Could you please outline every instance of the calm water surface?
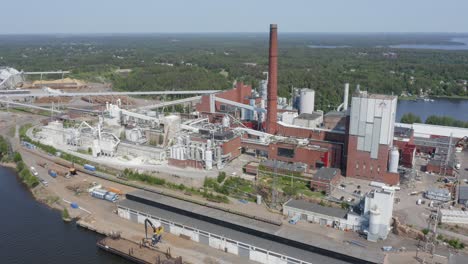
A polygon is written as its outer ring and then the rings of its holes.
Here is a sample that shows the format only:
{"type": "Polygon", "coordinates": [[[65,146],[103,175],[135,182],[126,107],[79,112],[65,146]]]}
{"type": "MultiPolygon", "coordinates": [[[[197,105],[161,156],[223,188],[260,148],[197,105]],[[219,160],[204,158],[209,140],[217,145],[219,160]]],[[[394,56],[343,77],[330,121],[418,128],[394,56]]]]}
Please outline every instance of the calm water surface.
{"type": "Polygon", "coordinates": [[[421,117],[423,123],[428,116],[432,115],[445,116],[449,116],[459,120],[468,121],[468,100],[464,99],[434,99],[434,102],[426,102],[422,100],[413,101],[405,100],[398,100],[396,121],[399,122],[403,114],[408,113],[412,113],[417,115],[421,117]]]}
{"type": "Polygon", "coordinates": [[[18,180],[14,171],[6,168],[0,167],[0,258],[0,263],[11,264],[36,263],[59,264],[109,263],[124,264],[130,263],[118,257],[99,250],[95,244],[100,237],[96,234],[79,228],[74,224],[65,224],[61,219],[60,212],[52,210],[36,201],[24,186],[18,180]]]}
{"type": "Polygon", "coordinates": [[[455,45],[444,45],[424,44],[408,44],[392,45],[388,46],[392,48],[405,49],[422,49],[443,50],[468,50],[468,38],[454,38],[450,40],[454,42],[462,43],[463,44],[455,45]]]}

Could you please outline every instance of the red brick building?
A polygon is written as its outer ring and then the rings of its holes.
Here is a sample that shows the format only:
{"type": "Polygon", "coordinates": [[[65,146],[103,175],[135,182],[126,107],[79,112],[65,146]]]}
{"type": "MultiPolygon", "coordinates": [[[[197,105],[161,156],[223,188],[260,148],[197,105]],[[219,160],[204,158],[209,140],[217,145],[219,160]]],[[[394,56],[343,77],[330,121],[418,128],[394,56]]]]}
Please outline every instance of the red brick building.
{"type": "Polygon", "coordinates": [[[399,175],[397,171],[390,172],[388,169],[389,155],[390,150],[393,144],[397,97],[385,95],[369,94],[366,92],[359,92],[352,97],[351,109],[348,130],[347,157],[346,176],[358,178],[366,180],[383,182],[392,185],[399,184],[399,175]]]}
{"type": "MultiPolygon", "coordinates": [[[[366,180],[373,181],[383,182],[391,185],[395,185],[399,183],[399,173],[391,173],[387,171],[389,154],[390,149],[389,145],[380,144],[379,147],[378,154],[377,158],[370,158],[369,152],[361,151],[348,151],[346,174],[346,176],[358,178],[366,180]]],[[[357,137],[350,134],[348,144],[348,149],[357,149],[357,137]]]]}
{"type": "Polygon", "coordinates": [[[313,177],[310,183],[310,188],[314,191],[325,191],[328,195],[331,191],[332,186],[336,186],[339,182],[341,177],[341,173],[339,169],[333,168],[327,168],[321,167],[313,177]]]}

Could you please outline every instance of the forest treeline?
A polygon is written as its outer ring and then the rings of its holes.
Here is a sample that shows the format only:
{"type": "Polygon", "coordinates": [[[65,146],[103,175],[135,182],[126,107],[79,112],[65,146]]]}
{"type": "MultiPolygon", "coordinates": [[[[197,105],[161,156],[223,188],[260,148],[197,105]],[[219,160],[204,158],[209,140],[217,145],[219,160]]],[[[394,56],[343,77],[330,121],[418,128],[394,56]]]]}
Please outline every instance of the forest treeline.
{"type": "MultiPolygon", "coordinates": [[[[266,77],[262,73],[268,70],[268,34],[192,34],[180,35],[168,34],[140,35],[93,36],[0,36],[0,64],[30,71],[43,70],[72,70],[72,77],[81,78],[93,81],[111,81],[116,89],[133,91],[152,90],[170,90],[225,89],[231,87],[234,80],[243,81],[258,89],[258,81],[266,77]],[[132,69],[131,73],[124,75],[116,73],[116,69],[132,69]]],[[[285,34],[279,36],[279,97],[290,97],[291,87],[308,87],[316,90],[316,108],[326,111],[336,108],[342,100],[343,83],[350,82],[353,91],[356,84],[371,92],[400,95],[402,94],[417,95],[422,91],[428,95],[441,96],[468,96],[465,82],[468,78],[468,51],[418,50],[395,49],[384,46],[402,43],[456,44],[446,35],[369,35],[285,34]],[[351,45],[346,48],[312,48],[308,46],[317,44],[326,45],[351,45]]]]}

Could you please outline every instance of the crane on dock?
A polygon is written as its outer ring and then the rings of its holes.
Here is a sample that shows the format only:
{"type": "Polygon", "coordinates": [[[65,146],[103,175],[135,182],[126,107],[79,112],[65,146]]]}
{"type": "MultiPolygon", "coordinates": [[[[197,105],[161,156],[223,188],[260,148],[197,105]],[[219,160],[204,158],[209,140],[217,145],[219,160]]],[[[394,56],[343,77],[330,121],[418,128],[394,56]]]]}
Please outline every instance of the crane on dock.
{"type": "Polygon", "coordinates": [[[160,242],[162,237],[162,233],[164,232],[164,228],[159,224],[155,225],[147,218],[146,217],[144,224],[145,222],[145,238],[142,239],[143,245],[145,245],[150,241],[151,241],[150,245],[153,247],[154,247],[160,242]],[[148,237],[148,226],[150,226],[151,227],[153,231],[153,235],[150,237],[148,237]]]}

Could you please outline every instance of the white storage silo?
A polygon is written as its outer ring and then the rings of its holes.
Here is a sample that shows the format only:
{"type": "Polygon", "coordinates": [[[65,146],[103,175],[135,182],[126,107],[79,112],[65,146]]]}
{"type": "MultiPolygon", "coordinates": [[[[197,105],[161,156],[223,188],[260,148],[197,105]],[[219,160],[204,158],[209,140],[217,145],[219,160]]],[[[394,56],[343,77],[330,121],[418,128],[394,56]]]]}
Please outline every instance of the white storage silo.
{"type": "Polygon", "coordinates": [[[228,116],[226,115],[225,115],[222,120],[222,126],[225,127],[230,127],[230,120],[228,116]]]}
{"type": "Polygon", "coordinates": [[[389,157],[389,169],[388,167],[389,172],[396,173],[398,172],[399,158],[399,152],[397,148],[396,147],[391,149],[389,157]]]}
{"type": "Polygon", "coordinates": [[[380,212],[377,207],[375,207],[370,210],[369,225],[369,233],[375,235],[377,235],[379,232],[380,220],[380,212]]]}
{"type": "Polygon", "coordinates": [[[305,113],[312,114],[314,111],[315,95],[315,91],[311,89],[303,88],[305,89],[301,89],[300,96],[300,114],[305,113]]]}
{"type": "Polygon", "coordinates": [[[205,155],[206,153],[205,160],[205,169],[207,170],[211,170],[212,168],[213,157],[212,152],[211,150],[206,150],[205,155]]]}
{"type": "Polygon", "coordinates": [[[181,148],[180,147],[176,147],[176,158],[177,160],[181,160],[181,148]]]}
{"type": "Polygon", "coordinates": [[[349,99],[348,100],[349,92],[349,83],[345,83],[344,91],[343,106],[343,111],[347,111],[348,107],[348,103],[349,99]]]}

